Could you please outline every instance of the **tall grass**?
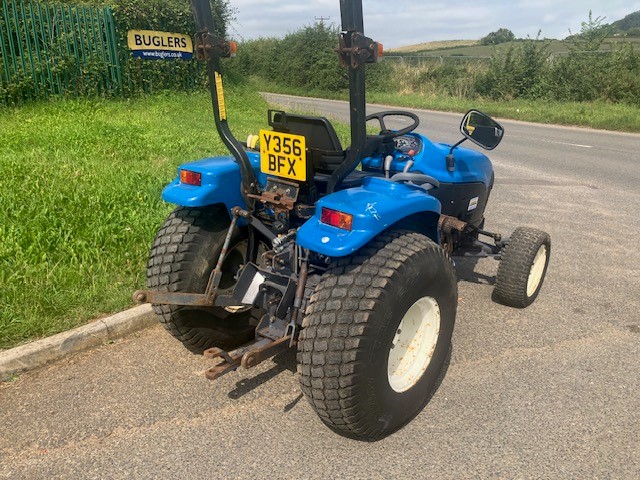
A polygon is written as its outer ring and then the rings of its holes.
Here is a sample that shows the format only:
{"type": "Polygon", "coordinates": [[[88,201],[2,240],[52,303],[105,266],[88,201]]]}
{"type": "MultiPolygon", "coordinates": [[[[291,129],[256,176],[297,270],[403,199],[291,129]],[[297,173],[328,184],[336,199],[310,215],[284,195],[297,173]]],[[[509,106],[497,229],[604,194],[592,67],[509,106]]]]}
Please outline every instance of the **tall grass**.
{"type": "Polygon", "coordinates": [[[388,72],[388,88],[374,90],[379,92],[394,93],[401,95],[411,95],[416,94],[430,96],[449,96],[459,98],[476,98],[475,86],[477,79],[486,72],[486,65],[476,62],[467,62],[455,64],[451,63],[443,64],[439,62],[428,62],[416,65],[401,63],[392,65],[388,72]]]}
{"type": "MultiPolygon", "coordinates": [[[[61,331],[98,315],[110,313],[131,305],[131,292],[143,285],[148,248],[158,227],[172,208],[160,199],[161,190],[175,175],[177,165],[182,162],[226,152],[214,129],[209,96],[205,92],[194,94],[168,94],[129,100],[64,100],[0,111],[0,289],[0,349],[25,340],[61,331]]],[[[230,123],[240,139],[266,123],[266,104],[259,95],[243,87],[235,87],[228,96],[230,123]]]]}

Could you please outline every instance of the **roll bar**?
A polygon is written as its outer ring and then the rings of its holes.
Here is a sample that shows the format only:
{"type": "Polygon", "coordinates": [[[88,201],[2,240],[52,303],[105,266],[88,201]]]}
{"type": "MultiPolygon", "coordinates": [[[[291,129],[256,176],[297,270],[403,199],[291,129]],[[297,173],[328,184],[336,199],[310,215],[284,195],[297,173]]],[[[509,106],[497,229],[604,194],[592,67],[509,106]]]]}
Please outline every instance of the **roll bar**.
{"type": "Polygon", "coordinates": [[[351,148],[349,148],[346,160],[332,175],[328,183],[327,194],[333,193],[337,185],[356,168],[358,164],[369,152],[366,133],[365,63],[376,63],[379,59],[379,44],[364,35],[364,26],[362,0],[340,0],[341,19],[342,23],[339,46],[337,50],[342,66],[346,66],[349,70],[350,112],[351,148]]]}
{"type": "Polygon", "coordinates": [[[222,85],[222,76],[220,58],[232,56],[232,45],[218,36],[214,18],[209,0],[190,0],[196,26],[196,54],[198,59],[206,61],[215,122],[218,133],[226,147],[235,158],[240,168],[242,183],[241,192],[247,206],[251,208],[255,202],[248,195],[255,193],[257,188],[257,181],[252,166],[242,145],[233,135],[228,125],[222,85]]]}
{"type": "MultiPolygon", "coordinates": [[[[349,69],[351,145],[344,163],[334,172],[328,182],[327,193],[332,193],[340,183],[374,147],[375,139],[368,143],[366,131],[365,64],[378,62],[379,56],[379,44],[364,35],[364,28],[362,0],[340,0],[342,27],[337,51],[341,64],[349,69]]],[[[209,0],[190,0],[197,30],[196,37],[196,52],[198,59],[206,60],[216,128],[221,138],[240,166],[242,181],[242,194],[248,207],[252,207],[255,201],[249,196],[257,191],[257,182],[252,166],[244,149],[240,143],[233,135],[227,122],[222,86],[220,58],[231,56],[231,44],[218,36],[209,0]]]]}

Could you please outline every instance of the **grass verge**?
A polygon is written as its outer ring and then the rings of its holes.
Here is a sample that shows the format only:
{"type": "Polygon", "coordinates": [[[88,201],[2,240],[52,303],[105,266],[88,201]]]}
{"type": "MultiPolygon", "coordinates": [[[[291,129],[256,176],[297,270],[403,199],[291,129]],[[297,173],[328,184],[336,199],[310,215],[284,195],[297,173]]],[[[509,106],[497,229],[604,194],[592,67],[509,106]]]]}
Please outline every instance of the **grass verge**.
{"type": "MultiPolygon", "coordinates": [[[[367,102],[403,107],[463,113],[474,107],[491,115],[502,118],[548,124],[584,127],[607,130],[640,133],[640,113],[637,106],[599,102],[552,102],[523,100],[497,101],[478,99],[473,100],[439,95],[424,95],[413,93],[391,93],[367,91],[367,102]]],[[[328,91],[281,87],[262,80],[254,79],[251,81],[257,89],[269,92],[331,99],[348,100],[348,91],[328,91]]]]}
{"type": "MultiPolygon", "coordinates": [[[[179,163],[226,152],[215,132],[209,95],[204,92],[193,94],[168,94],[130,100],[63,100],[0,111],[0,286],[0,348],[7,348],[27,340],[55,333],[78,325],[89,319],[131,306],[131,293],[143,286],[148,249],[158,227],[173,207],[162,202],[160,195],[164,185],[172,180],[179,163]]],[[[259,95],[246,87],[234,87],[228,96],[230,124],[240,139],[266,125],[267,105],[259,95]]]]}

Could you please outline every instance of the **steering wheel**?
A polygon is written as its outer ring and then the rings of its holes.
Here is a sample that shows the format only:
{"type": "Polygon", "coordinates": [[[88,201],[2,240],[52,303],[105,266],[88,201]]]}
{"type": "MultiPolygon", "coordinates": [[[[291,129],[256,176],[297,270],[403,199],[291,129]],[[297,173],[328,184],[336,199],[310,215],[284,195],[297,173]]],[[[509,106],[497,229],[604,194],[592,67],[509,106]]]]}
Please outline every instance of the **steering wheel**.
{"type": "Polygon", "coordinates": [[[389,140],[409,133],[416,129],[420,122],[419,117],[413,113],[405,111],[384,111],[371,114],[366,117],[366,122],[376,119],[379,122],[381,129],[379,136],[383,137],[384,140],[389,140]],[[411,125],[396,131],[390,130],[386,127],[384,119],[389,116],[398,116],[410,118],[413,122],[411,125]]]}

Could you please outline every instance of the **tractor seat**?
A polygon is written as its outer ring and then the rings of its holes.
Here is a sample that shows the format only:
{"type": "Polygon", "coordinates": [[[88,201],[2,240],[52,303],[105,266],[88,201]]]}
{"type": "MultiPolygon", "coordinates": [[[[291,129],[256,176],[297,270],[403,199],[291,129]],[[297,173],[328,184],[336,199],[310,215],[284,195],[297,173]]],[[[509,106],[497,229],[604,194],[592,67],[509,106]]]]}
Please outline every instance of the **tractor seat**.
{"type": "MultiPolygon", "coordinates": [[[[276,131],[305,136],[306,144],[313,170],[313,177],[316,187],[321,195],[325,193],[331,176],[345,160],[345,152],[332,124],[325,117],[308,116],[271,110],[268,113],[270,126],[276,131]]],[[[371,176],[382,176],[382,174],[354,170],[341,182],[339,189],[361,186],[364,179],[371,176]]]]}
{"type": "Polygon", "coordinates": [[[269,124],[275,131],[305,136],[306,141],[306,145],[308,149],[344,157],[344,151],[335,130],[329,120],[323,117],[308,116],[295,114],[291,114],[280,111],[269,110],[268,113],[269,124]]]}

